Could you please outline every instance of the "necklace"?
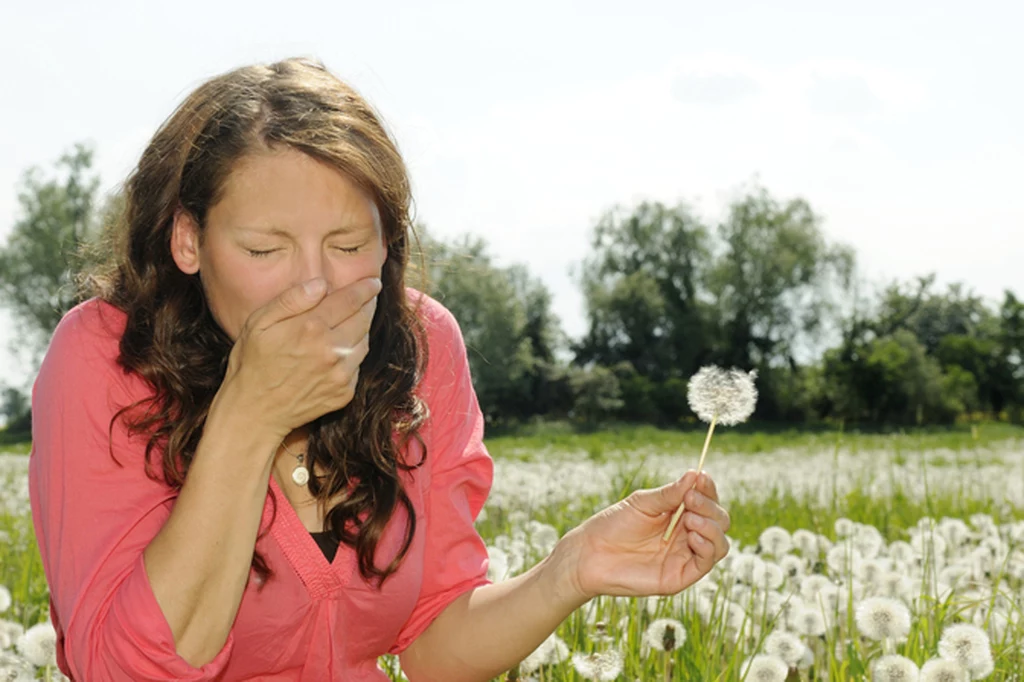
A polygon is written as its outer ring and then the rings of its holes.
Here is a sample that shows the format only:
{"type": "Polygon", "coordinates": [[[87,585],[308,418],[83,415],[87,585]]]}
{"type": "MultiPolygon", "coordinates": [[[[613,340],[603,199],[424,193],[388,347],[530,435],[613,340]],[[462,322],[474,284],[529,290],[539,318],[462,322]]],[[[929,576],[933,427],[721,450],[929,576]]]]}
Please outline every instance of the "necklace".
{"type": "Polygon", "coordinates": [[[296,485],[303,486],[307,484],[310,476],[308,468],[304,465],[305,453],[294,454],[282,440],[282,445],[286,451],[297,459],[297,464],[291,474],[291,478],[296,485]]]}

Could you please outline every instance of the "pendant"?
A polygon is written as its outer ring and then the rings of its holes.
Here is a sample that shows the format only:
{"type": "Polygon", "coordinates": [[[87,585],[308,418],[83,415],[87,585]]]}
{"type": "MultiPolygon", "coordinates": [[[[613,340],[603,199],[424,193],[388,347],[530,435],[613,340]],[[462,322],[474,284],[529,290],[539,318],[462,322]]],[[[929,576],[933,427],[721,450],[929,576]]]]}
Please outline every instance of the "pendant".
{"type": "Polygon", "coordinates": [[[304,486],[308,483],[309,477],[309,472],[307,468],[300,464],[294,468],[291,477],[294,483],[300,486],[304,486]]]}
{"type": "Polygon", "coordinates": [[[291,475],[293,482],[297,485],[304,486],[308,483],[309,477],[309,470],[304,464],[304,453],[296,456],[298,463],[291,475]]]}

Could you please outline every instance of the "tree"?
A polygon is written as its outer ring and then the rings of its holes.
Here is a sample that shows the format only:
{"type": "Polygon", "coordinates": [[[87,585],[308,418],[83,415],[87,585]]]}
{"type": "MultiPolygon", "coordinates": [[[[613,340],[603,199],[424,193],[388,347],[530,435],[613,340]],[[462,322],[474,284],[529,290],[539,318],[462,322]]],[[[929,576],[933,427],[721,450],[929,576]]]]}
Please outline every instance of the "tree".
{"type": "Polygon", "coordinates": [[[580,276],[589,328],[584,338],[573,347],[577,364],[597,363],[609,368],[626,361],[641,375],[658,384],[671,377],[688,377],[699,365],[704,348],[702,315],[699,297],[703,272],[709,255],[707,230],[684,203],[671,208],[659,203],[644,202],[628,213],[621,206],[610,210],[598,221],[592,236],[593,254],[584,261],[580,276]]]}
{"type": "Polygon", "coordinates": [[[16,222],[0,252],[0,302],[9,308],[20,332],[19,348],[28,350],[33,365],[37,364],[53,330],[64,314],[78,302],[74,277],[84,265],[82,247],[97,236],[100,220],[96,207],[99,178],[90,173],[93,156],[92,150],[80,144],[59,158],[56,178],[44,179],[37,168],[30,169],[24,174],[18,196],[22,217],[16,222]]]}
{"type": "Polygon", "coordinates": [[[474,385],[482,411],[489,422],[524,418],[554,410],[568,411],[572,398],[567,377],[554,360],[562,334],[556,317],[550,309],[551,298],[541,282],[531,278],[523,266],[500,268],[492,264],[483,239],[468,236],[449,242],[432,239],[421,225],[418,229],[428,260],[430,293],[448,308],[459,323],[465,340],[474,385]]]}
{"type": "Polygon", "coordinates": [[[777,361],[796,369],[795,344],[822,331],[837,309],[838,293],[848,288],[853,272],[855,259],[851,249],[843,245],[829,245],[820,228],[821,219],[802,198],[779,203],[763,188],[755,188],[730,205],[726,219],[717,228],[724,250],[709,273],[708,285],[715,304],[713,309],[720,334],[715,347],[715,359],[721,365],[742,367],[765,367],[777,361]]]}

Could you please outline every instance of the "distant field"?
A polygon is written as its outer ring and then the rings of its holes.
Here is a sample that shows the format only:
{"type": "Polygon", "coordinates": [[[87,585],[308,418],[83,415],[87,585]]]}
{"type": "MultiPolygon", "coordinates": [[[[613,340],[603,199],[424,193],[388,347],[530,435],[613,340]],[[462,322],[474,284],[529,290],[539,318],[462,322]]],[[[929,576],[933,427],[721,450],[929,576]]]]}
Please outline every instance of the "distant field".
{"type": "MultiPolygon", "coordinates": [[[[749,667],[748,680],[860,680],[917,679],[885,676],[878,664],[918,667],[939,656],[941,639],[955,635],[954,624],[971,624],[989,636],[990,653],[961,648],[972,679],[1013,681],[1024,667],[1024,625],[1020,606],[1024,601],[1024,429],[994,424],[971,429],[919,431],[903,434],[866,434],[829,432],[736,432],[724,429],[717,433],[706,464],[733,519],[732,552],[707,579],[673,599],[596,599],[565,621],[552,639],[506,678],[524,680],[741,680],[749,667]],[[877,641],[866,614],[883,607],[905,611],[908,625],[890,641],[877,641]],[[882,656],[902,655],[908,662],[882,656]]],[[[546,554],[557,537],[592,513],[638,488],[660,485],[696,466],[704,431],[672,432],[648,428],[627,428],[582,435],[551,425],[524,434],[486,439],[496,462],[495,485],[477,527],[492,550],[492,579],[500,580],[522,572],[546,554]]],[[[25,629],[45,618],[47,595],[28,515],[25,473],[27,445],[0,454],[0,583],[9,589],[14,604],[1,616],[25,629]]],[[[13,641],[0,653],[0,666],[19,655],[13,641]]],[[[400,680],[395,660],[385,657],[381,664],[400,680]]]]}

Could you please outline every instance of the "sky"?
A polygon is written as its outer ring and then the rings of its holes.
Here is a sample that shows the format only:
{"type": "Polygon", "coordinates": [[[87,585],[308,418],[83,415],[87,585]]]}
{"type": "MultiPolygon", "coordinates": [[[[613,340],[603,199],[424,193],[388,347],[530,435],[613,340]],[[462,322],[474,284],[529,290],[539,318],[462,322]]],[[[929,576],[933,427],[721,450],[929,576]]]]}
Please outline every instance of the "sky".
{"type": "MultiPolygon", "coordinates": [[[[1024,295],[1024,202],[1020,201],[1024,169],[1024,42],[1019,39],[1024,3],[1014,2],[584,2],[306,2],[299,5],[267,1],[142,3],[107,0],[6,3],[0,26],[0,62],[6,65],[0,102],[0,243],[20,216],[16,191],[24,170],[35,165],[46,171],[77,141],[92,144],[104,193],[117,189],[151,136],[189,92],[208,78],[238,66],[299,55],[316,57],[370,100],[394,135],[410,169],[418,220],[439,236],[480,235],[498,265],[523,263],[550,288],[564,330],[575,338],[585,333],[585,314],[572,269],[589,253],[589,231],[604,212],[648,200],[688,203],[709,222],[754,182],[780,200],[803,197],[821,217],[826,239],[854,247],[863,279],[874,286],[935,272],[939,285],[960,282],[995,305],[1007,288],[1024,295]]],[[[0,381],[26,388],[33,377],[6,349],[11,340],[10,318],[0,313],[0,381]]]]}

